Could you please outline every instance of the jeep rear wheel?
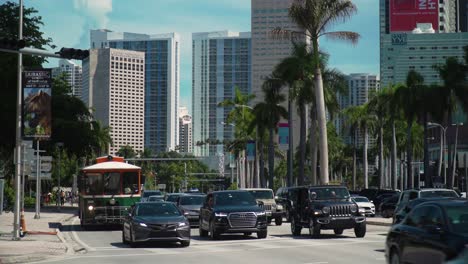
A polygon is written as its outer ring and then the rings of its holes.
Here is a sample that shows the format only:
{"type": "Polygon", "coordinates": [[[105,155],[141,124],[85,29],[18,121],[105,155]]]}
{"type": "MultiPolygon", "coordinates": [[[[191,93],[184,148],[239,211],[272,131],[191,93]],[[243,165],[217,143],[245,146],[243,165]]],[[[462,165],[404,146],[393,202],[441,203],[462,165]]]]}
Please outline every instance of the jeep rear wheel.
{"type": "Polygon", "coordinates": [[[366,223],[364,222],[362,223],[356,224],[356,227],[355,225],[354,230],[356,237],[361,238],[363,238],[365,236],[366,232],[366,223]]]}
{"type": "Polygon", "coordinates": [[[257,235],[258,239],[265,239],[267,236],[267,230],[265,230],[263,231],[257,232],[257,235]]]}
{"type": "Polygon", "coordinates": [[[277,226],[281,226],[283,221],[282,217],[281,216],[276,218],[275,219],[275,223],[277,226]]]}
{"type": "Polygon", "coordinates": [[[309,224],[309,233],[311,237],[316,238],[320,237],[321,229],[320,224],[316,224],[314,225],[312,221],[309,224]]]}
{"type": "Polygon", "coordinates": [[[296,225],[296,221],[294,217],[291,217],[291,232],[293,236],[299,236],[301,235],[301,231],[302,227],[296,225]]]}

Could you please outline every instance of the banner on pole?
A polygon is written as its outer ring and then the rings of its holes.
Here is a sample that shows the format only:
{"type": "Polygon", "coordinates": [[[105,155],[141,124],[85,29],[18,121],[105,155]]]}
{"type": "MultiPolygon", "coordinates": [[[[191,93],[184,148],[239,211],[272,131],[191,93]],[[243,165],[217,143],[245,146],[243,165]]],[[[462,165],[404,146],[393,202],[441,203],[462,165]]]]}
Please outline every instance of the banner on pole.
{"type": "Polygon", "coordinates": [[[248,141],[246,147],[247,157],[247,161],[254,161],[255,159],[255,153],[256,149],[255,145],[255,141],[248,141]]]}
{"type": "Polygon", "coordinates": [[[40,69],[38,70],[27,70],[23,71],[22,94],[23,99],[22,118],[22,135],[24,139],[30,139],[49,138],[51,135],[51,88],[52,84],[51,79],[51,69],[40,69]]]}
{"type": "Polygon", "coordinates": [[[235,154],[232,152],[230,152],[229,155],[229,168],[231,168],[231,169],[236,167],[235,160],[235,154]]]}
{"type": "Polygon", "coordinates": [[[278,140],[279,148],[282,150],[288,150],[289,148],[289,123],[279,123],[278,126],[278,140]]]}

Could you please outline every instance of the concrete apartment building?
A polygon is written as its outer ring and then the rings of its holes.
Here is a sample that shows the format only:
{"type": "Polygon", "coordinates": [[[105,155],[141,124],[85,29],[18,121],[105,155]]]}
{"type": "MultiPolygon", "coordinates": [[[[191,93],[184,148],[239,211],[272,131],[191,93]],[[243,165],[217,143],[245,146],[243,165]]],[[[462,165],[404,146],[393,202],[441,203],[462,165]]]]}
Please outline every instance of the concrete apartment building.
{"type": "Polygon", "coordinates": [[[209,157],[214,157],[225,152],[223,144],[212,145],[208,144],[197,144],[197,142],[204,142],[208,139],[222,141],[233,139],[234,135],[234,126],[225,124],[228,113],[231,111],[231,108],[218,107],[218,104],[226,99],[233,99],[235,95],[235,87],[237,87],[245,94],[251,93],[251,34],[247,32],[220,31],[216,32],[192,33],[192,39],[193,61],[192,68],[193,76],[192,85],[193,145],[194,143],[193,151],[196,156],[209,157]]]}
{"type": "Polygon", "coordinates": [[[145,54],[141,52],[106,48],[90,50],[90,55],[87,59],[83,61],[83,88],[82,99],[93,112],[95,119],[101,122],[103,126],[109,126],[111,129],[110,135],[113,142],[113,146],[109,146],[109,154],[114,156],[121,146],[130,145],[136,152],[144,150],[144,140],[145,136],[144,131],[144,121],[145,71],[145,54]]]}
{"type": "Polygon", "coordinates": [[[193,151],[192,136],[193,138],[192,132],[193,134],[192,123],[192,116],[188,113],[188,109],[185,107],[180,107],[179,110],[179,146],[178,151],[181,153],[192,153],[193,151]]]}
{"type": "Polygon", "coordinates": [[[145,110],[145,141],[144,146],[152,151],[153,154],[174,150],[179,143],[179,116],[178,116],[180,85],[180,38],[178,34],[174,33],[152,35],[123,32],[114,32],[104,29],[98,30],[91,30],[91,48],[99,48],[106,47],[144,52],[145,56],[145,96],[144,100],[145,110]]]}
{"type": "Polygon", "coordinates": [[[58,67],[52,69],[52,77],[54,78],[63,73],[66,73],[66,79],[71,88],[71,95],[81,98],[82,82],[82,67],[71,60],[61,59],[60,58],[58,67]]]}

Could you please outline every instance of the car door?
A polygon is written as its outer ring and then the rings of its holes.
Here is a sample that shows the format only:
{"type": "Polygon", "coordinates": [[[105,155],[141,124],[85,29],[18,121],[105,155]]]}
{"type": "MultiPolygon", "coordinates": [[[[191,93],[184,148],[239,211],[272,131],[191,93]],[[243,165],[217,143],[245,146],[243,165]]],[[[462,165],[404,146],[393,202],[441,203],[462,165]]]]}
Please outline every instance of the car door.
{"type": "Polygon", "coordinates": [[[212,194],[208,194],[206,197],[202,207],[200,211],[201,228],[205,230],[207,230],[209,229],[209,225],[211,214],[212,206],[212,202],[209,201],[213,201],[213,196],[212,194]]]}
{"type": "Polygon", "coordinates": [[[446,254],[449,250],[449,242],[444,234],[448,231],[447,224],[444,219],[443,213],[439,207],[430,205],[431,206],[427,206],[429,211],[427,217],[422,224],[423,231],[420,239],[420,243],[421,249],[417,251],[420,253],[419,259],[423,258],[430,260],[424,264],[439,263],[443,263],[446,258],[446,254]]]}
{"type": "Polygon", "coordinates": [[[130,239],[130,231],[133,218],[134,214],[135,214],[135,210],[136,206],[132,206],[130,211],[129,215],[128,215],[124,218],[123,227],[124,237],[125,235],[126,239],[130,239]]]}
{"type": "Polygon", "coordinates": [[[402,263],[417,263],[421,260],[417,257],[421,255],[421,245],[420,240],[422,236],[424,231],[422,228],[422,219],[429,214],[428,207],[422,206],[414,209],[403,221],[401,225],[400,234],[400,240],[399,244],[402,263]]]}

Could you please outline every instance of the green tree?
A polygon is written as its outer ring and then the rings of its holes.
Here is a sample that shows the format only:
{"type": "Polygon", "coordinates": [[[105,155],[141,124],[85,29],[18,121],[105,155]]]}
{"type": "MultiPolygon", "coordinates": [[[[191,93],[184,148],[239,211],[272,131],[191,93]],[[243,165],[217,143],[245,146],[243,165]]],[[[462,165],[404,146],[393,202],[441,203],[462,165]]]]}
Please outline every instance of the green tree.
{"type": "Polygon", "coordinates": [[[126,146],[121,146],[119,150],[116,154],[119,156],[126,158],[124,159],[134,158],[136,155],[135,151],[132,149],[134,148],[128,145],[124,145],[126,146]]]}
{"type": "Polygon", "coordinates": [[[332,32],[328,31],[333,25],[339,22],[345,22],[356,12],[357,8],[351,1],[345,0],[295,0],[289,9],[289,16],[298,26],[302,30],[298,32],[279,28],[273,31],[273,35],[290,38],[294,38],[297,35],[304,35],[311,40],[313,49],[315,92],[319,133],[320,138],[319,145],[320,149],[321,181],[322,184],[328,184],[329,180],[328,169],[328,148],[324,91],[321,67],[320,62],[319,39],[324,36],[333,39],[348,41],[356,43],[360,37],[358,33],[347,31],[338,31],[332,32]]]}

